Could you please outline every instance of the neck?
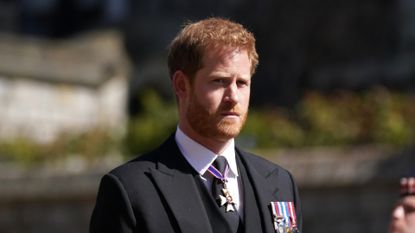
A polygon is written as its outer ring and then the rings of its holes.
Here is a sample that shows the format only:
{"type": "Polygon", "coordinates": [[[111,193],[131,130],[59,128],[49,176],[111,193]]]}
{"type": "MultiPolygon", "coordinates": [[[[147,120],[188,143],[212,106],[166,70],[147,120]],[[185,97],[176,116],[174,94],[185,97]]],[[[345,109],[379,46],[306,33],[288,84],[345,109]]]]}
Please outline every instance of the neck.
{"type": "Polygon", "coordinates": [[[190,138],[216,154],[220,154],[229,145],[233,139],[218,139],[205,137],[199,134],[191,128],[186,126],[179,123],[179,126],[180,130],[190,138]]]}

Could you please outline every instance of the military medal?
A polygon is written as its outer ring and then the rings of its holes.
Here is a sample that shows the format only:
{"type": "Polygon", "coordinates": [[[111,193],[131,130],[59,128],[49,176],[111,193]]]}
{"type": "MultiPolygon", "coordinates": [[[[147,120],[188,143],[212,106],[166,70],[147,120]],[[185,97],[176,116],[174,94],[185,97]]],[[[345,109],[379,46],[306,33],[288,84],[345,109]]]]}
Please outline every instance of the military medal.
{"type": "Polygon", "coordinates": [[[296,220],[296,216],[295,209],[293,202],[271,202],[270,204],[271,210],[273,217],[274,228],[276,232],[277,233],[297,233],[298,231],[296,220]]]}
{"type": "Polygon", "coordinates": [[[220,206],[225,206],[225,210],[226,212],[235,211],[235,203],[228,189],[226,184],[227,182],[227,175],[229,171],[228,165],[226,165],[225,170],[223,175],[218,169],[216,169],[212,164],[208,169],[209,172],[222,183],[223,187],[222,191],[221,189],[223,195],[219,195],[218,201],[220,206]]]}
{"type": "Polygon", "coordinates": [[[219,195],[219,198],[220,206],[225,206],[226,208],[226,212],[233,211],[235,211],[234,204],[235,204],[232,197],[226,187],[226,183],[224,183],[224,188],[222,190],[223,195],[219,195]]]}

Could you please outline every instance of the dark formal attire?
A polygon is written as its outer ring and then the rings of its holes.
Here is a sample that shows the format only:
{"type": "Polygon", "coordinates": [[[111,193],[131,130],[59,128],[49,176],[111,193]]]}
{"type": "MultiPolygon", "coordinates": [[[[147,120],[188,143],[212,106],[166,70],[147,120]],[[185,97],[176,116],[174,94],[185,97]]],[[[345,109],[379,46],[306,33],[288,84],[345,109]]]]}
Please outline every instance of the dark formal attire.
{"type": "Polygon", "coordinates": [[[216,202],[202,181],[200,176],[187,161],[179,149],[174,137],[172,136],[158,148],[151,152],[124,164],[108,173],[102,178],[98,194],[96,205],[91,218],[90,233],[125,233],[129,232],[144,233],[225,233],[235,232],[240,233],[274,233],[273,218],[269,204],[273,201],[293,202],[295,206],[297,224],[300,230],[302,221],[300,202],[296,186],[290,173],[286,170],[264,159],[236,148],[236,160],[238,168],[243,200],[243,213],[237,229],[233,229],[226,219],[225,213],[221,211],[216,202]]]}

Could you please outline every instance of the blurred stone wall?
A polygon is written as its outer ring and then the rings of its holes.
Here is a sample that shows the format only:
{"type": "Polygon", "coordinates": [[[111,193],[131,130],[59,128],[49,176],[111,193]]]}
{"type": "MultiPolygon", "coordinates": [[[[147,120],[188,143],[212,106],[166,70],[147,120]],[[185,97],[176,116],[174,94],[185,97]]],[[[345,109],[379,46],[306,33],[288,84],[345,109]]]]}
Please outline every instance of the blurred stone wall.
{"type": "MultiPolygon", "coordinates": [[[[304,233],[347,233],[354,232],[377,233],[386,233],[391,209],[398,197],[398,178],[411,166],[415,165],[413,150],[404,151],[397,153],[387,148],[371,147],[364,148],[334,149],[322,149],[310,151],[285,151],[272,155],[267,155],[268,159],[278,163],[291,170],[299,185],[303,205],[304,225],[304,233]]],[[[0,169],[0,233],[52,233],[56,232],[73,233],[88,232],[88,223],[94,204],[100,177],[112,167],[121,162],[117,161],[100,167],[77,169],[68,169],[72,166],[62,167],[57,166],[29,169],[10,166],[2,164],[0,169]]]]}
{"type": "Polygon", "coordinates": [[[128,63],[122,45],[122,37],[119,33],[108,31],[91,33],[70,39],[62,40],[51,40],[18,36],[0,33],[0,138],[28,137],[40,141],[52,141],[59,133],[71,131],[71,133],[80,132],[96,127],[110,128],[116,131],[122,130],[126,123],[127,118],[126,103],[128,88],[128,63]]]}
{"type": "Polygon", "coordinates": [[[94,203],[95,194],[98,188],[99,176],[104,171],[91,171],[75,172],[65,169],[49,169],[45,168],[33,169],[21,168],[5,164],[1,164],[2,170],[0,176],[1,185],[0,188],[0,233],[22,232],[29,233],[45,233],[60,232],[73,233],[88,232],[88,222],[94,203]]]}

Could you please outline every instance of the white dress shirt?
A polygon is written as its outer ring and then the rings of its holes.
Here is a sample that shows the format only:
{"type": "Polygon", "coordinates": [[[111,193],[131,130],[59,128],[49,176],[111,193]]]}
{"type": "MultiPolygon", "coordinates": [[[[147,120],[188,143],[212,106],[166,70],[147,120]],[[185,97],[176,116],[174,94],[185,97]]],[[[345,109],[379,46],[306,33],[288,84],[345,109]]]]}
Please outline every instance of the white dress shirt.
{"type": "Polygon", "coordinates": [[[227,187],[235,203],[235,207],[240,215],[243,213],[242,208],[243,201],[237,178],[239,174],[238,172],[235,155],[235,149],[234,140],[232,139],[227,146],[221,153],[220,155],[214,153],[205,147],[195,141],[182,132],[178,126],[177,128],[175,138],[179,148],[185,158],[189,163],[199,174],[207,189],[211,194],[212,188],[212,182],[214,177],[207,170],[212,163],[213,163],[217,156],[224,156],[227,160],[229,167],[227,187]]]}

